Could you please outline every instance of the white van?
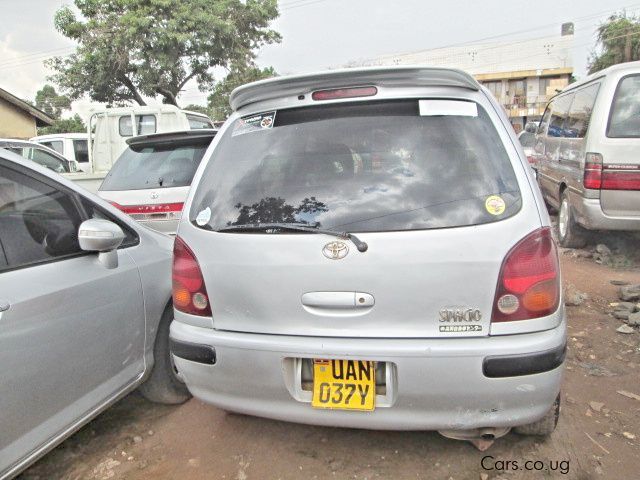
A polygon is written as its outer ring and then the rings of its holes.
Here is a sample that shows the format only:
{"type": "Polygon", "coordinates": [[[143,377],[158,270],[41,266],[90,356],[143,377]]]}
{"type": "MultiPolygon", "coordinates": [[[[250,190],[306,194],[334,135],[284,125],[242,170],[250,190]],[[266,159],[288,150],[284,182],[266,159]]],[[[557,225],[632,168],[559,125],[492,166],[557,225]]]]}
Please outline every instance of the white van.
{"type": "Polygon", "coordinates": [[[54,150],[69,160],[77,162],[80,170],[87,172],[89,171],[88,133],[62,133],[56,134],[41,135],[31,138],[30,140],[46,146],[54,150]]]}
{"type": "Polygon", "coordinates": [[[536,146],[539,184],[546,203],[559,210],[558,231],[559,242],[563,247],[580,248],[586,244],[589,230],[619,230],[640,231],[640,62],[629,62],[609,67],[567,87],[550,101],[538,127],[536,146]]]}
{"type": "Polygon", "coordinates": [[[183,110],[171,105],[144,106],[109,108],[93,112],[87,123],[88,151],[89,158],[88,166],[83,173],[67,175],[72,181],[95,193],[114,163],[127,148],[127,140],[134,136],[193,129],[212,128],[214,123],[204,114],[183,110]]]}

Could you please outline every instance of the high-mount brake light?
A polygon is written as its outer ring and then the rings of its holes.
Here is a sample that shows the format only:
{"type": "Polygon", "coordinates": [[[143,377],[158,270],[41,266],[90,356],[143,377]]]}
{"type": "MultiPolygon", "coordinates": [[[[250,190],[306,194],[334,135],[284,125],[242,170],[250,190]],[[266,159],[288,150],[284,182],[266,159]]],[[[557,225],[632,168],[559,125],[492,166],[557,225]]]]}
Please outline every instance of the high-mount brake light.
{"type": "Polygon", "coordinates": [[[493,309],[492,322],[498,322],[533,319],[551,314],[558,309],[560,296],[559,267],[556,246],[552,238],[550,229],[546,227],[537,230],[526,236],[511,249],[503,261],[499,277],[493,309]]]}
{"type": "Polygon", "coordinates": [[[202,273],[196,258],[192,251],[180,237],[176,237],[174,243],[172,277],[173,285],[172,290],[174,307],[179,311],[193,315],[204,316],[212,316],[211,308],[202,273]]]}
{"type": "Polygon", "coordinates": [[[312,93],[312,99],[318,101],[351,98],[374,96],[376,95],[378,90],[375,86],[367,86],[363,87],[353,87],[322,90],[316,91],[312,93]]]}

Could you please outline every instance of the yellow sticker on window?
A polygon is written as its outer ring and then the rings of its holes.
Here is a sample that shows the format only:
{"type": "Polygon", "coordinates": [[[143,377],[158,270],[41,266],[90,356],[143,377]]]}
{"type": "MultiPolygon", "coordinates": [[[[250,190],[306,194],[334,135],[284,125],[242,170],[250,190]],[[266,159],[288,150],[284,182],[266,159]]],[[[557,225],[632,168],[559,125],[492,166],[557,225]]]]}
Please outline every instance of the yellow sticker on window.
{"type": "Polygon", "coordinates": [[[505,202],[500,196],[496,195],[492,195],[487,198],[485,202],[485,207],[488,212],[493,215],[499,215],[504,213],[506,206],[505,202]]]}

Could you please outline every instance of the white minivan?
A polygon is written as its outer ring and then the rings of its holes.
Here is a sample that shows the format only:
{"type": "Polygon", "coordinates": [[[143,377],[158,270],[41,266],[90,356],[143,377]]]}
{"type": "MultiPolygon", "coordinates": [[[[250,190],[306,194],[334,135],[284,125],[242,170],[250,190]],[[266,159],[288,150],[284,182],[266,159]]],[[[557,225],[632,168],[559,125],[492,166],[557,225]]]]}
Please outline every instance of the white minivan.
{"type": "Polygon", "coordinates": [[[565,247],[583,247],[587,242],[589,230],[640,230],[640,62],[629,62],[609,67],[567,87],[550,101],[538,127],[535,146],[538,181],[546,202],[559,210],[558,223],[558,242],[565,247]]]}

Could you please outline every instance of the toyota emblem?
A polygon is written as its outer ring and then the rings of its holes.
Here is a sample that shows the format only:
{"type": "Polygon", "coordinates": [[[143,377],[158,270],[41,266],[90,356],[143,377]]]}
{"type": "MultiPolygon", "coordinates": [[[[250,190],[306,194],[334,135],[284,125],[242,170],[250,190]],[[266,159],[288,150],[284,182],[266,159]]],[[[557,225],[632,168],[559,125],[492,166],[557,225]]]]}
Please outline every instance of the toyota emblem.
{"type": "Polygon", "coordinates": [[[160,195],[156,192],[154,191],[150,193],[151,200],[152,199],[157,199],[159,196],[160,195]]]}
{"type": "Polygon", "coordinates": [[[347,245],[345,243],[338,241],[333,241],[325,245],[322,250],[323,255],[328,258],[334,260],[338,260],[343,258],[347,255],[349,250],[347,245]]]}

